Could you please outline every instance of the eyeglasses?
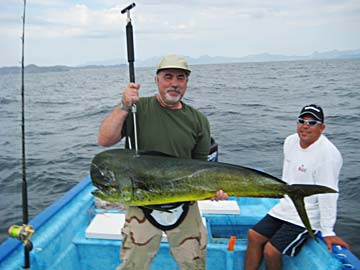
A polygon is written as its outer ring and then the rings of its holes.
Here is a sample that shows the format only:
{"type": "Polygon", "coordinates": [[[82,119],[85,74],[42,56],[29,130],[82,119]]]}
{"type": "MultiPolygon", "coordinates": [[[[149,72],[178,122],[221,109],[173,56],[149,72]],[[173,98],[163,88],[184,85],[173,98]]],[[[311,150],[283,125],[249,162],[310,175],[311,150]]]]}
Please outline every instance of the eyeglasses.
{"type": "Polygon", "coordinates": [[[310,126],[318,126],[322,124],[322,122],[321,121],[313,120],[306,120],[302,118],[298,118],[298,119],[297,123],[302,125],[305,124],[309,125],[310,126]]]}

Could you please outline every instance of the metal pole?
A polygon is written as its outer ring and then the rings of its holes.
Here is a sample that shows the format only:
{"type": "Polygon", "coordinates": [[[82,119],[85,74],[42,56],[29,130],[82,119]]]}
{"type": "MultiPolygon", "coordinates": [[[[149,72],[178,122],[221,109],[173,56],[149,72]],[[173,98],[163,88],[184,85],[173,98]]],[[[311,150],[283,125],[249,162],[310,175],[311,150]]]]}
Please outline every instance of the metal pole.
{"type": "MultiPolygon", "coordinates": [[[[129,70],[130,82],[134,83],[135,81],[134,60],[135,62],[134,51],[133,32],[132,23],[131,25],[130,11],[134,6],[135,8],[135,3],[132,3],[121,11],[122,14],[127,13],[126,37],[127,41],[127,52],[128,56],[129,70]]],[[[138,154],[138,146],[137,135],[136,114],[136,104],[134,103],[131,108],[132,113],[133,117],[134,132],[135,148],[136,154],[138,154]]],[[[131,143],[128,144],[131,145],[131,143]]]]}

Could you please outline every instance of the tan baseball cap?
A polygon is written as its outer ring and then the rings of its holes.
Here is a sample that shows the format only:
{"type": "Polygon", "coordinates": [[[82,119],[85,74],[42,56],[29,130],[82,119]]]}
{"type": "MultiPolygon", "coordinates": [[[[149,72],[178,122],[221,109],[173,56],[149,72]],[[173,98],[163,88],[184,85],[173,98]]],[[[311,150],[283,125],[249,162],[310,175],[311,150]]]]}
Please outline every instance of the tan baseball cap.
{"type": "Polygon", "coordinates": [[[186,71],[189,73],[192,71],[189,69],[187,61],[183,57],[176,55],[172,54],[174,55],[168,55],[163,57],[157,67],[156,73],[158,73],[160,70],[173,68],[174,69],[181,69],[186,71]]]}

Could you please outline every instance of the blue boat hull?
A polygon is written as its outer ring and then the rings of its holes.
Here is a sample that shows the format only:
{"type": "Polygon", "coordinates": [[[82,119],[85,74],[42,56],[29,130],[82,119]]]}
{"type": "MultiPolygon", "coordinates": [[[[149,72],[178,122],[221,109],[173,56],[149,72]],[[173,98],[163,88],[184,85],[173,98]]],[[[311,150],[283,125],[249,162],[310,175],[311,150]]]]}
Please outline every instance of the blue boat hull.
{"type": "MultiPolygon", "coordinates": [[[[94,204],[94,198],[90,192],[95,189],[91,184],[90,178],[87,177],[57,201],[30,222],[34,227],[36,231],[32,239],[34,247],[31,253],[31,269],[36,270],[61,269],[88,270],[115,269],[120,264],[119,255],[121,240],[110,240],[86,238],[85,231],[94,216],[95,211],[94,204]]],[[[241,207],[241,214],[221,215],[209,214],[205,215],[209,238],[207,257],[207,270],[224,270],[243,269],[247,230],[265,214],[277,201],[273,199],[235,198],[241,207]],[[236,235],[236,244],[233,251],[227,251],[228,240],[231,235],[236,235]]],[[[347,249],[339,251],[335,246],[334,254],[330,254],[322,241],[317,242],[309,239],[297,258],[284,258],[284,269],[317,269],[332,270],[349,269],[345,264],[352,264],[355,269],[360,269],[359,260],[347,249]],[[337,257],[336,253],[341,253],[346,255],[337,257]]],[[[18,240],[8,239],[0,247],[0,270],[18,270],[23,269],[23,246],[18,240]]],[[[160,249],[152,265],[152,269],[179,269],[176,263],[170,254],[167,243],[161,243],[160,249]]]]}

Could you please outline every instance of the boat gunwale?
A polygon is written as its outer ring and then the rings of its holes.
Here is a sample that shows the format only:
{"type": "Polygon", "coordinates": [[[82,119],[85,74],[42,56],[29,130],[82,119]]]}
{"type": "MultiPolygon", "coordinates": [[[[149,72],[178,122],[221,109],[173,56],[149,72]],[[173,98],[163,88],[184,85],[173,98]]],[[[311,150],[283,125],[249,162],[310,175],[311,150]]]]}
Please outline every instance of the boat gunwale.
{"type": "MultiPolygon", "coordinates": [[[[53,217],[62,209],[67,205],[79,194],[86,188],[91,185],[91,181],[90,176],[88,176],[71,188],[58,199],[56,200],[50,205],[33,218],[29,223],[35,228],[35,232],[46,223],[53,217]]],[[[15,250],[22,244],[18,239],[9,238],[2,243],[1,242],[0,249],[0,263],[4,260],[15,250]]]]}

